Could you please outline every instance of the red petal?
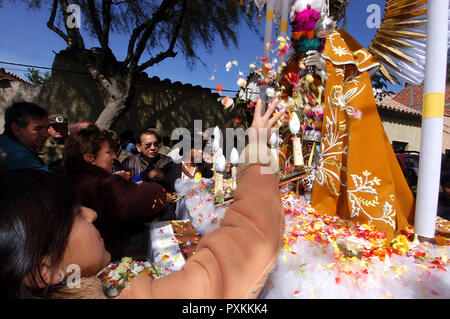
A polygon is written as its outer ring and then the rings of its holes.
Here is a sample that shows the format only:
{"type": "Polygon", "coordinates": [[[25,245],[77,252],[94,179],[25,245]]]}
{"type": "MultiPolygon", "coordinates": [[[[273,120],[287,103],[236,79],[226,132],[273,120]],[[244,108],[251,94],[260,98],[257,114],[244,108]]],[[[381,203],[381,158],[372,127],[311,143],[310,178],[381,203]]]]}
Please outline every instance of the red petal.
{"type": "Polygon", "coordinates": [[[220,93],[218,94],[221,94],[223,87],[221,84],[219,85],[214,89],[218,92],[220,93]]]}

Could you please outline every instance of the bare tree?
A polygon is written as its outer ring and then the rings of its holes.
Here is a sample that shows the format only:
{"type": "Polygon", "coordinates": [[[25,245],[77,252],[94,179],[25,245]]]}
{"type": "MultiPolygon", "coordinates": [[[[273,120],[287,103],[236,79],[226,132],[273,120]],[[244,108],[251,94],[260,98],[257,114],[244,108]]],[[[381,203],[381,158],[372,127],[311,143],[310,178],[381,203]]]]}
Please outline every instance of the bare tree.
{"type": "Polygon", "coordinates": [[[137,78],[143,71],[169,58],[174,58],[180,50],[189,64],[193,65],[197,62],[202,62],[195,52],[200,45],[210,52],[218,38],[227,48],[231,44],[237,45],[237,28],[244,20],[253,31],[257,32],[255,25],[252,21],[256,8],[251,5],[241,7],[237,0],[162,0],[158,1],[136,0],[119,1],[105,0],[79,0],[70,5],[67,0],[54,0],[48,1],[24,0],[32,8],[41,8],[47,5],[50,9],[50,16],[46,26],[61,37],[67,44],[67,52],[76,60],[86,66],[90,74],[106,93],[105,106],[95,123],[102,128],[108,128],[115,122],[119,115],[129,109],[131,99],[135,91],[137,78]],[[119,62],[109,46],[110,35],[114,32],[129,35],[126,58],[119,62]],[[93,36],[100,43],[100,48],[85,48],[85,36],[93,36]],[[83,18],[83,26],[77,25],[76,16],[78,7],[83,18]],[[144,50],[148,53],[149,59],[143,60],[144,50]]]}

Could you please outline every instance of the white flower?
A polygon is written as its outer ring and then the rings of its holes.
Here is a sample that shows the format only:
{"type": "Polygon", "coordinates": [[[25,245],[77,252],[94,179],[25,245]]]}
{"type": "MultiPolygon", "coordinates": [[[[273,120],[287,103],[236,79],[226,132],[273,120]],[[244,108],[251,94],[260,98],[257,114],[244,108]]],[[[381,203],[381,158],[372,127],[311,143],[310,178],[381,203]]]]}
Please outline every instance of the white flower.
{"type": "Polygon", "coordinates": [[[140,273],[144,268],[144,267],[137,264],[134,264],[133,270],[131,271],[138,273],[140,273]]]}
{"type": "Polygon", "coordinates": [[[111,297],[116,297],[118,294],[118,292],[116,288],[112,288],[114,289],[110,289],[108,292],[108,295],[111,297]]]}
{"type": "Polygon", "coordinates": [[[118,281],[121,277],[118,271],[114,270],[113,270],[109,273],[108,277],[115,281],[118,281]]]}
{"type": "Polygon", "coordinates": [[[238,66],[238,61],[236,60],[232,60],[234,61],[230,61],[226,63],[226,70],[227,72],[231,69],[233,65],[238,66]]]}
{"type": "Polygon", "coordinates": [[[273,97],[275,95],[275,91],[274,88],[270,87],[269,87],[267,88],[266,88],[265,92],[268,97],[273,97]]]}
{"type": "Polygon", "coordinates": [[[247,84],[247,81],[243,78],[239,78],[237,82],[237,83],[240,87],[245,88],[247,84]]]}
{"type": "Polygon", "coordinates": [[[226,63],[226,70],[227,72],[230,71],[230,70],[232,66],[232,62],[230,61],[226,63]]]}
{"type": "Polygon", "coordinates": [[[249,66],[250,69],[252,70],[257,68],[258,67],[254,64],[252,62],[249,66]]]}
{"type": "Polygon", "coordinates": [[[234,100],[227,95],[227,96],[223,97],[221,101],[222,105],[224,105],[225,109],[226,109],[233,105],[234,101],[234,100]]]}
{"type": "Polygon", "coordinates": [[[278,106],[280,110],[286,109],[287,107],[287,106],[286,102],[282,101],[281,101],[276,105],[278,106]]]}
{"type": "Polygon", "coordinates": [[[296,105],[296,104],[293,98],[289,96],[287,100],[288,104],[292,106],[296,105]]]}

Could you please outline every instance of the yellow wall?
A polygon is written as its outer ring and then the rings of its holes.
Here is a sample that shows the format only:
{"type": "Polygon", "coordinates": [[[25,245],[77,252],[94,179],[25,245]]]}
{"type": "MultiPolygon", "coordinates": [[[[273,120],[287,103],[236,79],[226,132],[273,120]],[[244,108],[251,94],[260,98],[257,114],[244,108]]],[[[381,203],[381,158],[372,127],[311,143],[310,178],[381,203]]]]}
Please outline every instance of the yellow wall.
{"type": "Polygon", "coordinates": [[[420,126],[421,122],[420,119],[415,121],[407,120],[392,116],[382,115],[381,117],[383,126],[390,142],[396,141],[403,142],[407,142],[408,144],[405,150],[410,151],[420,151],[421,128],[420,126]]]}

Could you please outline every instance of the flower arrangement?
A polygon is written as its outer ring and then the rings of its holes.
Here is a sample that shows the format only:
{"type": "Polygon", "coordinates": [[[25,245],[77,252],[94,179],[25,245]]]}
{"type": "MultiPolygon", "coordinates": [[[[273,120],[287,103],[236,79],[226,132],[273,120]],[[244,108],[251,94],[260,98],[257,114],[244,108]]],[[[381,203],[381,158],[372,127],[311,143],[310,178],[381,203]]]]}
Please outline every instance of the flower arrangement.
{"type": "MultiPolygon", "coordinates": [[[[226,109],[233,110],[237,105],[242,105],[244,114],[234,118],[234,123],[244,128],[248,128],[252,122],[254,110],[257,98],[263,100],[263,110],[273,98],[277,97],[280,101],[277,106],[275,112],[279,112],[286,107],[287,112],[284,117],[280,119],[278,123],[281,147],[285,160],[289,162],[289,141],[293,136],[289,129],[288,123],[295,113],[300,121],[301,129],[297,134],[311,144],[305,147],[311,154],[308,166],[313,165],[319,158],[313,154],[318,152],[323,120],[324,106],[323,100],[324,92],[324,82],[327,75],[324,70],[315,70],[313,66],[307,66],[305,62],[311,54],[309,51],[315,51],[319,53],[323,51],[326,39],[316,34],[315,27],[321,16],[320,12],[308,6],[299,8],[291,16],[292,37],[279,37],[274,41],[266,43],[266,49],[271,55],[263,57],[256,57],[249,65],[249,73],[247,77],[240,71],[237,82],[240,90],[236,97],[222,96],[217,99],[226,109]]],[[[229,71],[239,63],[235,60],[227,63],[225,70],[229,71]]],[[[221,94],[223,86],[219,85],[215,90],[221,94]]],[[[289,168],[290,164],[286,162],[282,167],[289,168]]]]}
{"type": "MultiPolygon", "coordinates": [[[[302,124],[303,135],[309,131],[319,135],[321,130],[323,114],[322,99],[324,88],[318,77],[312,76],[313,69],[306,67],[304,60],[308,51],[312,50],[322,52],[324,48],[325,40],[316,34],[314,28],[320,16],[320,12],[312,9],[308,6],[305,10],[294,12],[291,20],[292,34],[291,38],[278,36],[277,40],[266,44],[266,49],[270,51],[272,57],[256,57],[249,65],[249,76],[244,78],[243,73],[239,71],[239,78],[237,84],[243,89],[234,100],[227,96],[218,98],[226,109],[232,109],[237,105],[242,104],[246,106],[245,113],[252,113],[256,100],[256,96],[253,92],[259,92],[258,96],[267,104],[274,97],[283,97],[276,111],[280,111],[284,107],[288,107],[285,117],[280,120],[281,136],[289,135],[287,124],[292,113],[296,112],[302,124]],[[289,57],[298,60],[299,72],[286,72],[286,64],[283,60],[289,49],[293,54],[289,57]],[[292,87],[292,91],[288,91],[283,84],[288,84],[292,87]]],[[[238,122],[244,126],[251,119],[253,114],[248,114],[247,118],[242,120],[238,118],[238,122]]],[[[227,72],[231,69],[233,65],[238,65],[237,60],[227,63],[227,72]]],[[[306,136],[314,136],[313,133],[306,136]]]]}
{"type": "Polygon", "coordinates": [[[160,267],[155,264],[148,261],[135,261],[128,257],[123,257],[120,262],[112,263],[107,266],[98,273],[97,276],[101,281],[106,296],[111,297],[117,297],[125,287],[128,282],[138,275],[142,274],[146,274],[154,280],[165,276],[171,272],[164,267],[160,267]]]}

